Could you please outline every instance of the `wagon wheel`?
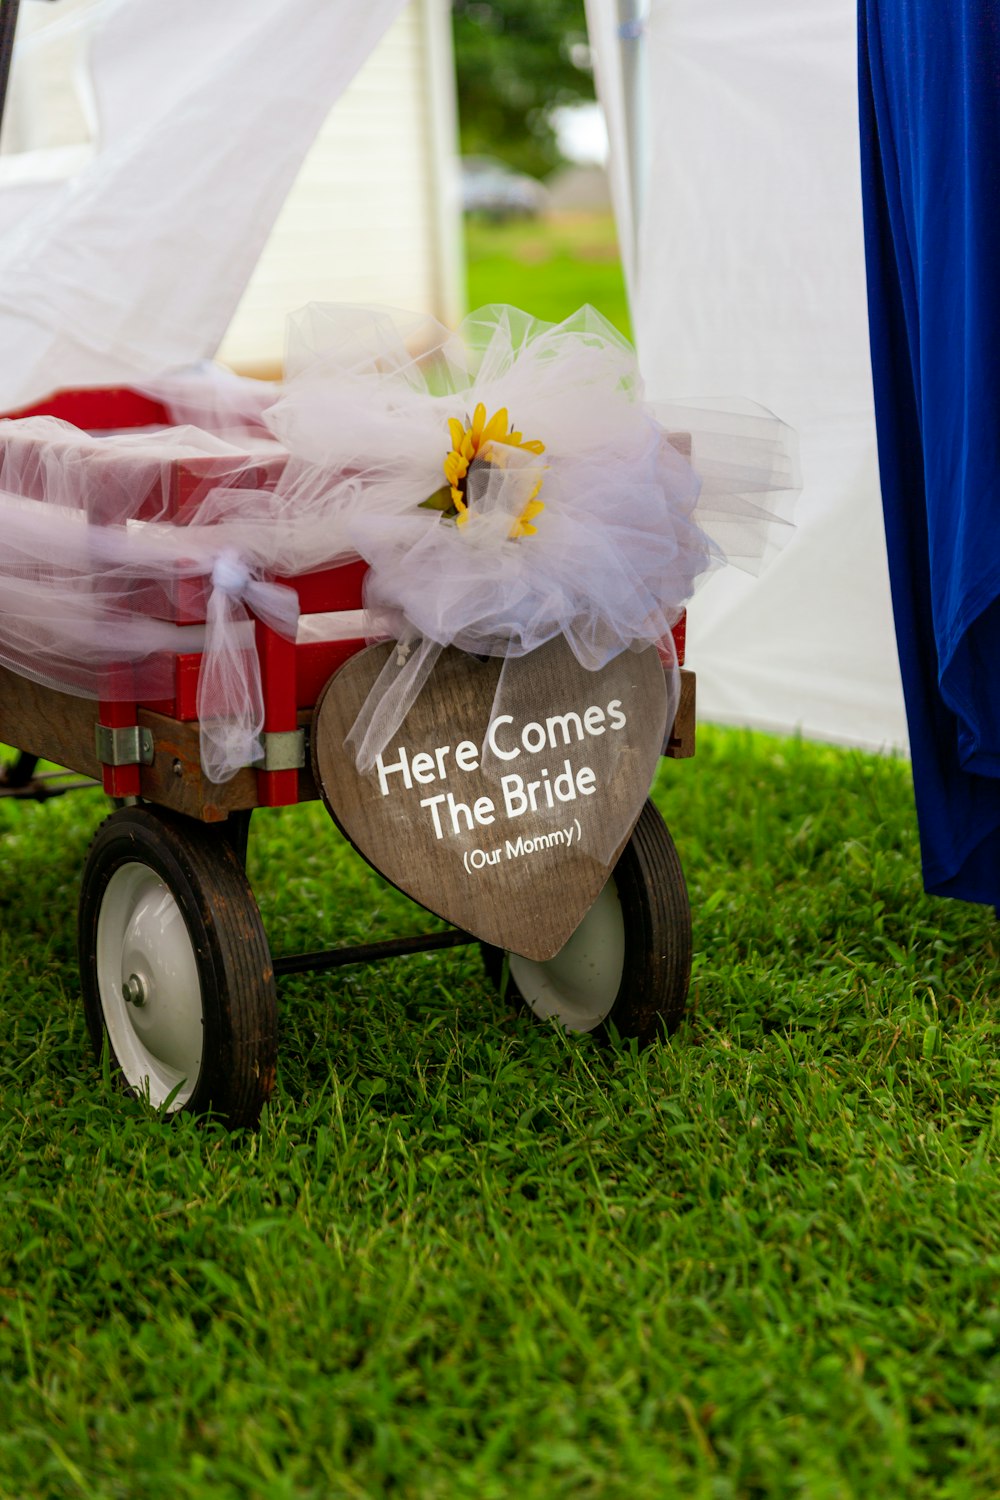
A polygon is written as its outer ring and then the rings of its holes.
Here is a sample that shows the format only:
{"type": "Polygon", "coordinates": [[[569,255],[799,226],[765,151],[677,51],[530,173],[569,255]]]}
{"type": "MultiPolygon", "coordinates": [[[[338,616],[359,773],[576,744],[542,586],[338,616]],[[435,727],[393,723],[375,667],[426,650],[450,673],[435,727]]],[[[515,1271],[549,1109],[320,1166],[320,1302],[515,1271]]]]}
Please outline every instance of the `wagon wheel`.
{"type": "Polygon", "coordinates": [[[115,811],[101,826],[90,849],[83,877],[79,917],[79,963],[88,1029],[98,1056],[107,1035],[111,1056],[125,1090],[168,1112],[214,1110],[230,1127],[255,1126],[273,1087],[276,1058],[276,996],[271,957],[257,907],[239,860],[225,837],[196,823],[138,806],[115,811]]]}
{"type": "MultiPolygon", "coordinates": [[[[541,962],[510,954],[507,993],[542,1020],[557,1019],[570,1031],[594,1033],[606,1037],[612,1025],[622,1037],[650,1040],[663,1028],[675,1030],[683,1014],[690,976],[691,956],[690,909],[681,865],[668,829],[653,804],[647,801],[607,884],[573,935],[552,959],[541,962]]],[[[493,983],[500,988],[503,965],[503,950],[482,944],[483,962],[493,983]]]]}

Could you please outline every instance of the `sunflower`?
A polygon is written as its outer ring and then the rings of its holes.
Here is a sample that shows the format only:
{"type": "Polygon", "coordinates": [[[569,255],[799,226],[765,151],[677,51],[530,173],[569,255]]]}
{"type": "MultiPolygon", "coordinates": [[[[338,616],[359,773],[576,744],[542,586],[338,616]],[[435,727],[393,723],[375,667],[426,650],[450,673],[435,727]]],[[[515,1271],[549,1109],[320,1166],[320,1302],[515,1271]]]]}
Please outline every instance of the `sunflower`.
{"type": "MultiPolygon", "coordinates": [[[[500,455],[481,452],[492,443],[540,455],[544,452],[544,444],[538,440],[524,440],[521,433],[508,426],[509,421],[507,408],[502,408],[487,420],[486,406],[481,402],[476,405],[471,422],[464,426],[458,418],[450,418],[448,423],[452,446],[442,466],[448,486],[423,504],[428,507],[438,509],[455,518],[458,525],[464,525],[469,515],[467,500],[467,478],[469,469],[474,460],[481,456],[488,462],[498,461],[500,455]]],[[[534,534],[538,529],[531,523],[545,506],[537,497],[542,482],[539,478],[523,510],[512,526],[510,534],[512,538],[534,534]]]]}

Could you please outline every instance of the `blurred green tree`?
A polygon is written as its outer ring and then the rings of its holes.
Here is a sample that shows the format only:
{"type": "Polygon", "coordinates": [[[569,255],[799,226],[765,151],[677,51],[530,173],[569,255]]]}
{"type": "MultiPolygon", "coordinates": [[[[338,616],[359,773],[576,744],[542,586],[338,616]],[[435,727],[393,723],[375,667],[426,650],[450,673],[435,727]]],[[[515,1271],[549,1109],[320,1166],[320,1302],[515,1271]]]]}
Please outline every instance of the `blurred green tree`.
{"type": "Polygon", "coordinates": [[[464,155],[491,155],[520,170],[542,177],[562,161],[551,119],[553,108],[594,99],[594,92],[583,0],[452,0],[461,148],[464,155]]]}

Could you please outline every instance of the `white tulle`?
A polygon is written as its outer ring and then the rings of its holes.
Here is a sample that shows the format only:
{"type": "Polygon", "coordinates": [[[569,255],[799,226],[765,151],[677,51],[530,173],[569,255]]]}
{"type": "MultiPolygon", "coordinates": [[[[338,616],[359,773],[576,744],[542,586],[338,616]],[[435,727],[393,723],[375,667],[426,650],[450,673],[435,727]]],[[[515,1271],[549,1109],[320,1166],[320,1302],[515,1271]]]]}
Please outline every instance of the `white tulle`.
{"type": "Polygon", "coordinates": [[[562,634],[584,668],[597,670],[621,652],[658,644],[670,664],[670,630],[701,577],[728,557],[754,569],[773,544],[776,514],[794,479],[787,429],[765,412],[646,407],[632,349],[592,308],[553,326],[506,307],[480,309],[453,333],[426,319],[368,309],[318,307],[293,320],[285,385],[278,389],[205,371],[156,382],[155,391],[184,425],[139,433],[92,436],[49,417],[0,422],[0,663],[71,693],[151,699],[169,697],[173,654],[204,649],[198,697],[204,770],[217,781],[256,759],[264,713],[252,615],[293,639],[299,622],[296,593],[274,582],[362,556],[370,565],[365,588],[366,635],[400,642],[351,735],[360,768],[370,766],[395,733],[443,646],[509,659],[562,634]],[[449,418],[468,426],[480,402],[490,416],[504,408],[517,431],[544,444],[542,455],[498,440],[484,446],[466,476],[464,524],[422,504],[446,484],[443,465],[452,446],[449,418]],[[204,626],[179,626],[169,621],[180,584],[204,593],[204,626]],[[179,462],[199,479],[179,513],[169,512],[172,477],[179,462]],[[533,495],[544,504],[531,535],[512,535],[533,495]]]}
{"type": "Polygon", "coordinates": [[[582,665],[595,671],[623,651],[659,644],[667,662],[672,656],[670,632],[700,577],[726,559],[714,531],[743,566],[757,567],[772,543],[776,498],[794,482],[788,432],[773,417],[749,406],[728,415],[682,407],[656,413],[644,404],[633,348],[598,313],[587,307],[559,325],[544,324],[508,306],[481,309],[452,334],[424,320],[364,309],[308,308],[293,324],[286,391],[266,416],[271,429],[304,464],[295,481],[299,501],[308,511],[334,471],[351,475],[338,500],[338,515],[352,548],[369,562],[365,601],[377,633],[398,635],[405,649],[389,661],[350,737],[360,770],[368,769],[398,728],[443,647],[453,645],[477,655],[519,656],[562,634],[582,665]],[[545,445],[541,456],[495,441],[468,472],[468,517],[462,525],[420,504],[442,486],[450,417],[467,425],[480,402],[489,416],[503,409],[518,432],[545,445]],[[510,536],[535,488],[544,507],[532,536],[510,536]]]}

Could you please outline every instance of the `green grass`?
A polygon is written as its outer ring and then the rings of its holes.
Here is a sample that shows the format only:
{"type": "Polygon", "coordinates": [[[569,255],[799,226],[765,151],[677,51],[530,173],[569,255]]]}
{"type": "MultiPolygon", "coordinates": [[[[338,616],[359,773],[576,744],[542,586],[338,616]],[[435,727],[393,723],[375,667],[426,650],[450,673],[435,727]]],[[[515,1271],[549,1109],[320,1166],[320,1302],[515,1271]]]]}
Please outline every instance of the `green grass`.
{"type": "MultiPolygon", "coordinates": [[[[228,1500],[232,1497],[672,1497],[991,1497],[1000,1491],[1000,1218],[996,932],[991,912],[922,895],[907,766],[894,761],[734,732],[704,730],[694,762],[666,764],[654,792],[681,849],[692,893],[697,957],[689,1018],[675,1038],[637,1054],[528,1023],[492,994],[471,949],[284,983],[279,1091],[258,1136],[227,1136],[218,1126],[160,1122],[109,1088],[87,1050],[75,969],[74,905],[87,842],[106,809],[97,792],[41,807],[0,804],[0,1193],[0,1496],[228,1500]]],[[[425,919],[351,855],[317,805],[257,817],[249,868],[275,949],[421,929],[425,919]]]]}
{"type": "Polygon", "coordinates": [[[498,301],[513,304],[546,321],[558,322],[589,302],[630,338],[631,328],[613,221],[609,214],[565,214],[551,219],[493,224],[474,218],[466,220],[467,299],[470,309],[498,301]]]}

